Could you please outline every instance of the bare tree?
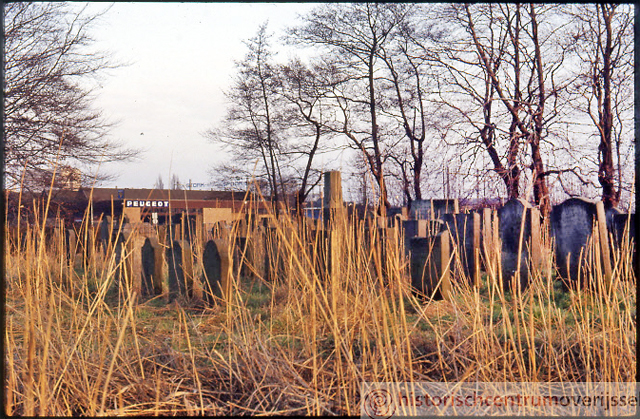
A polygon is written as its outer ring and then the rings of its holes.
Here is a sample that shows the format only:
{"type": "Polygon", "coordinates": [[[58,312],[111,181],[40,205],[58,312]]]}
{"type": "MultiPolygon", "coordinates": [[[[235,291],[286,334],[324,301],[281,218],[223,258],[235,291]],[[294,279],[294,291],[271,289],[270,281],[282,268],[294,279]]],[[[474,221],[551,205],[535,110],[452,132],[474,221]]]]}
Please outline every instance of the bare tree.
{"type": "Polygon", "coordinates": [[[233,86],[226,94],[229,101],[224,127],[220,130],[212,129],[205,134],[211,141],[225,145],[237,159],[247,166],[252,165],[257,159],[262,169],[256,175],[259,179],[263,176],[267,179],[272,198],[277,202],[284,193],[284,187],[280,161],[285,158],[282,152],[284,148],[284,140],[281,136],[281,124],[279,86],[279,80],[276,68],[272,61],[272,54],[270,50],[270,36],[267,32],[267,24],[262,24],[256,35],[245,43],[249,50],[243,61],[236,63],[238,70],[233,86]]]}
{"type": "Polygon", "coordinates": [[[618,206],[625,183],[623,175],[625,164],[625,158],[629,158],[632,143],[629,139],[632,125],[634,53],[633,26],[633,9],[628,5],[604,4],[578,5],[567,13],[575,20],[576,24],[571,34],[574,51],[581,65],[576,80],[571,89],[575,109],[587,115],[596,129],[596,135],[599,140],[598,149],[598,181],[602,189],[602,200],[607,208],[618,206]]]}
{"type": "Polygon", "coordinates": [[[321,138],[330,136],[331,132],[325,128],[325,118],[322,101],[326,93],[326,86],[320,74],[321,70],[319,66],[309,67],[302,63],[298,58],[280,67],[281,87],[280,94],[285,98],[288,104],[285,114],[285,118],[288,122],[290,137],[295,137],[299,141],[289,140],[292,145],[290,153],[302,157],[304,168],[300,176],[300,185],[296,195],[296,207],[298,214],[302,214],[302,205],[307,198],[311,190],[320,182],[322,172],[313,168],[313,160],[317,153],[323,151],[327,147],[322,147],[321,138]],[[308,137],[308,141],[301,140],[308,137]]]}
{"type": "Polygon", "coordinates": [[[175,190],[179,190],[183,189],[183,187],[179,179],[178,175],[174,174],[173,174],[171,178],[170,185],[170,189],[175,190]]]}
{"type": "Polygon", "coordinates": [[[382,99],[378,90],[380,76],[378,75],[380,50],[393,36],[399,25],[411,9],[411,5],[403,4],[357,3],[353,4],[326,4],[318,6],[301,19],[305,22],[300,26],[289,29],[290,40],[296,43],[325,48],[333,58],[333,67],[336,71],[333,88],[333,101],[340,113],[333,124],[327,124],[328,128],[347,137],[352,145],[362,154],[377,183],[380,199],[379,211],[384,215],[389,204],[385,183],[384,163],[386,159],[384,138],[379,119],[382,99]]]}
{"type": "Polygon", "coordinates": [[[471,98],[476,110],[471,110],[468,103],[444,94],[442,100],[460,112],[477,131],[479,140],[471,140],[483,147],[491,158],[493,169],[503,180],[510,198],[522,196],[521,176],[528,175],[532,183],[534,199],[545,215],[550,209],[548,176],[577,171],[575,167],[547,168],[543,156],[548,157],[557,139],[551,127],[561,119],[562,93],[568,83],[568,76],[560,74],[565,62],[565,55],[558,41],[559,35],[567,27],[557,20],[557,7],[512,4],[486,5],[456,5],[451,7],[451,22],[460,25],[461,31],[452,30],[453,38],[441,51],[441,63],[449,72],[449,81],[458,96],[471,98]]]}
{"type": "MultiPolygon", "coordinates": [[[[463,5],[455,5],[443,10],[435,10],[446,17],[442,24],[448,24],[450,28],[442,29],[442,37],[422,46],[426,53],[432,52],[433,64],[443,69],[438,79],[440,101],[457,112],[458,128],[454,128],[454,132],[459,132],[465,145],[470,146],[471,158],[466,161],[472,166],[478,157],[477,151],[484,148],[491,161],[492,169],[500,178],[504,184],[509,198],[519,197],[520,193],[520,166],[518,162],[520,151],[520,139],[513,124],[502,109],[496,109],[497,93],[490,74],[496,74],[508,65],[505,55],[509,37],[506,26],[516,26],[511,30],[520,33],[520,25],[511,17],[504,24],[499,24],[500,20],[495,5],[483,5],[474,10],[474,16],[472,20],[463,5]],[[468,126],[473,127],[475,134],[469,134],[468,126]],[[477,53],[478,45],[482,53],[477,53]],[[474,32],[476,40],[471,36],[474,32]]],[[[512,80],[515,92],[520,92],[518,71],[513,77],[505,77],[505,82],[512,80]]],[[[519,70],[518,54],[514,54],[512,68],[519,70]]],[[[517,106],[521,107],[521,102],[517,101],[517,106]]],[[[512,40],[517,43],[517,37],[512,40]]]]}
{"type": "Polygon", "coordinates": [[[98,15],[87,16],[84,9],[75,13],[69,4],[25,2],[4,4],[4,28],[4,142],[5,182],[8,187],[18,186],[24,172],[25,188],[41,188],[49,186],[41,183],[51,179],[55,166],[74,167],[131,158],[137,153],[108,140],[107,135],[110,125],[92,105],[92,90],[86,87],[88,81],[99,76],[102,71],[112,66],[107,55],[92,49],[93,40],[88,33],[98,15]]]}
{"type": "Polygon", "coordinates": [[[425,24],[424,8],[433,6],[416,5],[399,26],[397,33],[392,42],[380,48],[380,56],[388,71],[388,76],[383,84],[389,99],[389,105],[383,110],[399,124],[399,136],[404,135],[407,141],[400,143],[399,147],[389,157],[395,164],[398,171],[392,174],[400,185],[406,203],[410,208],[412,200],[423,200],[423,170],[434,162],[424,154],[429,150],[434,150],[445,132],[449,129],[451,117],[440,103],[434,100],[438,89],[437,80],[440,76],[438,67],[433,65],[433,52],[424,48],[425,42],[437,42],[439,38],[438,29],[430,22],[425,24]]]}
{"type": "Polygon", "coordinates": [[[164,185],[161,174],[159,174],[154,185],[154,189],[160,190],[164,189],[164,185]]]}

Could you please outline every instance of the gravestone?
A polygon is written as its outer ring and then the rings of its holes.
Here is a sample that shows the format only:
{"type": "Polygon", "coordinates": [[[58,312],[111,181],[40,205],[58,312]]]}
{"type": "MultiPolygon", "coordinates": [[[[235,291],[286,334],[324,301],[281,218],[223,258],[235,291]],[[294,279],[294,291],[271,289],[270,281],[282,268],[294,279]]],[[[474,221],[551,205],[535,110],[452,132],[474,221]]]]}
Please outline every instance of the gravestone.
{"type": "Polygon", "coordinates": [[[319,266],[318,270],[323,278],[328,281],[331,278],[338,278],[341,267],[340,260],[342,255],[340,253],[341,246],[340,245],[344,238],[343,235],[346,232],[342,229],[338,229],[328,228],[323,230],[317,230],[319,242],[318,241],[319,259],[318,257],[319,266]]]}
{"type": "Polygon", "coordinates": [[[124,238],[126,245],[126,258],[124,263],[128,278],[133,291],[139,296],[143,295],[142,282],[143,269],[142,262],[142,248],[146,239],[146,238],[140,235],[135,232],[124,234],[124,238]]]}
{"type": "Polygon", "coordinates": [[[427,224],[427,220],[422,220],[417,219],[413,220],[406,220],[402,222],[402,225],[406,242],[408,243],[409,239],[413,237],[426,237],[427,224]]]}
{"type": "Polygon", "coordinates": [[[593,233],[594,224],[597,218],[596,201],[581,198],[571,198],[553,207],[550,214],[551,232],[555,242],[556,262],[560,277],[582,284],[582,274],[579,270],[579,266],[584,259],[585,248],[593,233]]]}
{"type": "Polygon", "coordinates": [[[613,214],[611,225],[612,224],[611,230],[613,235],[616,246],[620,247],[625,239],[626,238],[635,242],[635,213],[623,214],[625,213],[613,214]]]}
{"type": "Polygon", "coordinates": [[[196,300],[202,299],[202,284],[200,283],[199,266],[196,260],[197,256],[193,251],[191,243],[186,240],[178,241],[181,251],[181,262],[185,288],[186,297],[196,300]]]}
{"type": "Polygon", "coordinates": [[[615,229],[614,226],[614,219],[616,215],[620,215],[623,212],[616,208],[609,208],[605,210],[606,225],[609,232],[613,233],[615,229]]]}
{"type": "Polygon", "coordinates": [[[453,248],[454,246],[460,258],[464,275],[470,283],[478,285],[479,275],[480,228],[480,215],[475,212],[470,214],[443,214],[441,218],[451,235],[453,248]]]}
{"type": "Polygon", "coordinates": [[[99,233],[99,240],[102,246],[104,254],[106,252],[109,244],[112,239],[113,229],[113,224],[112,217],[106,214],[103,218],[100,224],[99,233]]]}
{"type": "Polygon", "coordinates": [[[324,173],[323,219],[325,224],[332,223],[337,216],[342,217],[345,215],[341,181],[341,171],[330,171],[324,173]]]}
{"type": "Polygon", "coordinates": [[[429,200],[415,200],[411,202],[410,217],[412,219],[432,219],[430,220],[441,218],[441,216],[448,213],[455,214],[459,212],[459,208],[458,199],[433,199],[429,200]]]}
{"type": "Polygon", "coordinates": [[[264,228],[262,236],[262,240],[264,244],[264,277],[266,281],[271,282],[276,281],[284,271],[284,261],[280,250],[280,246],[277,228],[273,227],[274,228],[264,228]]]}
{"type": "Polygon", "coordinates": [[[614,240],[614,244],[617,249],[624,249],[626,250],[631,249],[632,253],[632,266],[637,267],[636,246],[635,238],[636,234],[635,225],[635,213],[623,214],[622,213],[613,215],[612,229],[614,240]]]}
{"type": "Polygon", "coordinates": [[[497,211],[491,208],[483,208],[482,221],[482,228],[481,245],[483,257],[482,259],[484,269],[488,274],[492,275],[496,274],[495,269],[497,268],[499,253],[498,247],[499,237],[499,224],[497,211]]]}
{"type": "Polygon", "coordinates": [[[429,297],[433,294],[435,299],[449,299],[451,291],[450,274],[450,266],[451,268],[450,256],[451,252],[449,231],[445,230],[434,236],[424,237],[415,237],[410,239],[411,255],[410,263],[411,277],[411,283],[413,290],[417,295],[429,297]]]}
{"type": "Polygon", "coordinates": [[[77,236],[75,230],[71,229],[66,229],[65,238],[66,251],[67,255],[67,259],[71,267],[75,266],[76,255],[77,249],[77,236]]]}
{"type": "Polygon", "coordinates": [[[116,265],[115,274],[114,278],[116,286],[120,286],[119,285],[123,277],[123,253],[125,250],[124,246],[124,242],[122,234],[115,235],[114,242],[115,264],[116,265]]]}
{"type": "Polygon", "coordinates": [[[153,237],[145,238],[145,241],[142,250],[142,265],[143,269],[142,286],[143,295],[158,295],[163,292],[164,270],[164,252],[162,247],[159,243],[157,239],[153,237]]]}
{"type": "Polygon", "coordinates": [[[521,199],[512,199],[508,201],[497,211],[499,223],[499,237],[502,243],[501,250],[502,277],[503,285],[506,289],[510,288],[514,276],[518,275],[520,289],[524,289],[528,284],[529,280],[529,271],[528,266],[531,262],[530,253],[528,249],[531,241],[531,207],[527,202],[521,199]],[[522,232],[522,242],[520,240],[522,232]]]}
{"type": "Polygon", "coordinates": [[[204,269],[203,274],[204,294],[207,302],[213,303],[214,296],[228,300],[231,289],[231,269],[228,251],[228,243],[220,239],[208,241],[205,245],[203,253],[203,265],[204,269]]]}
{"type": "Polygon", "coordinates": [[[631,250],[632,254],[631,264],[635,267],[636,265],[635,228],[635,213],[625,214],[617,208],[610,208],[604,212],[607,220],[607,229],[611,238],[611,245],[614,250],[619,250],[624,247],[626,251],[631,250]],[[633,243],[633,247],[629,246],[633,243]]]}
{"type": "Polygon", "coordinates": [[[168,293],[169,300],[173,300],[179,295],[186,295],[186,287],[183,269],[182,268],[182,248],[181,241],[173,241],[171,246],[166,251],[166,256],[168,263],[168,293]]]}
{"type": "Polygon", "coordinates": [[[432,235],[436,235],[445,228],[445,226],[442,220],[434,220],[417,219],[413,220],[408,220],[402,221],[404,236],[405,253],[408,254],[410,251],[410,239],[413,237],[426,237],[432,235]]]}

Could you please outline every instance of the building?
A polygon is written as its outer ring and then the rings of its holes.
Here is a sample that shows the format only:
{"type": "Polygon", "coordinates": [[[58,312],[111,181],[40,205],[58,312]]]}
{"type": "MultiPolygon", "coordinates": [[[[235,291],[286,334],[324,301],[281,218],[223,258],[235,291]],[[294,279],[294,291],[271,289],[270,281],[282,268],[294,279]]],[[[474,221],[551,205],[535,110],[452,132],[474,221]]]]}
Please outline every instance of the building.
{"type": "MultiPolygon", "coordinates": [[[[208,222],[233,219],[242,213],[251,209],[258,212],[263,212],[250,194],[243,191],[219,191],[113,188],[82,188],[73,189],[69,188],[52,190],[49,208],[49,217],[62,217],[68,224],[81,222],[88,210],[91,221],[96,222],[102,217],[110,216],[117,220],[124,216],[130,222],[148,222],[156,224],[166,224],[170,218],[174,222],[185,214],[190,217],[201,213],[208,222]]],[[[43,208],[48,200],[48,192],[37,194],[23,193],[20,198],[23,208],[35,202],[37,207],[43,208]]],[[[18,194],[14,192],[7,192],[7,201],[10,213],[17,212],[18,194]]]]}

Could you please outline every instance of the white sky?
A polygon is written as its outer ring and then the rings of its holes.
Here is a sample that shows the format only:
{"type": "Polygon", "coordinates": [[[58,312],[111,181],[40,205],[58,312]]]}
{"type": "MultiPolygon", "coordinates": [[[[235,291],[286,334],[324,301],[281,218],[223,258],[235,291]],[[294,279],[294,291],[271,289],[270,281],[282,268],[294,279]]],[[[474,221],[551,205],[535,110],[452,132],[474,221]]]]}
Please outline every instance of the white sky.
{"type": "MultiPolygon", "coordinates": [[[[209,183],[208,168],[225,157],[201,134],[219,123],[225,115],[226,107],[223,91],[229,88],[234,72],[234,60],[242,60],[247,50],[242,41],[254,36],[262,23],[269,21],[268,30],[274,33],[273,44],[277,44],[284,27],[294,25],[298,14],[303,14],[312,9],[315,4],[285,3],[115,3],[91,32],[96,41],[95,48],[110,51],[115,60],[131,64],[111,71],[101,82],[102,88],[97,91],[96,106],[103,110],[105,117],[120,123],[112,130],[112,137],[126,145],[146,150],[135,162],[103,164],[100,170],[117,175],[114,181],[104,182],[103,187],[152,188],[160,174],[167,188],[172,174],[177,174],[182,182],[209,183]]],[[[89,10],[104,10],[108,5],[104,3],[89,4],[89,10]]],[[[279,52],[286,58],[291,53],[279,52]]]]}

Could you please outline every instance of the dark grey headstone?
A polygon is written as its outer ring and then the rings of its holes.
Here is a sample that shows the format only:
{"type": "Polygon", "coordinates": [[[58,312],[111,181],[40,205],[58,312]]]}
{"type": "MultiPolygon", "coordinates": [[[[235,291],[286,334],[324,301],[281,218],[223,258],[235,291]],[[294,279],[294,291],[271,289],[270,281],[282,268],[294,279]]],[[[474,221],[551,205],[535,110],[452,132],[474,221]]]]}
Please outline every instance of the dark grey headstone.
{"type": "Polygon", "coordinates": [[[612,226],[610,230],[614,236],[614,240],[617,246],[621,245],[624,237],[625,229],[629,228],[628,229],[629,238],[635,241],[635,213],[625,214],[619,213],[613,215],[612,220],[612,226]]]}
{"type": "Polygon", "coordinates": [[[633,249],[632,261],[633,267],[637,267],[636,254],[637,254],[636,247],[635,213],[625,214],[620,213],[613,215],[612,226],[611,230],[614,238],[614,245],[619,249],[623,247],[625,238],[634,244],[633,249]],[[625,230],[628,230],[628,236],[625,236],[625,230]]]}
{"type": "Polygon", "coordinates": [[[511,199],[505,203],[502,207],[497,210],[499,222],[499,237],[502,243],[501,252],[501,260],[503,285],[507,290],[511,285],[512,280],[518,269],[518,260],[520,260],[519,281],[522,290],[528,285],[529,279],[528,275],[529,271],[527,266],[529,259],[529,255],[527,249],[527,244],[531,235],[531,226],[530,211],[525,211],[530,207],[528,203],[520,199],[511,199]],[[518,253],[523,216],[525,217],[520,254],[518,253]]]}
{"type": "Polygon", "coordinates": [[[177,241],[173,241],[173,246],[166,250],[166,257],[168,264],[168,279],[169,299],[172,300],[178,295],[186,295],[186,286],[183,269],[182,268],[182,249],[180,245],[177,241]]]}
{"type": "Polygon", "coordinates": [[[607,227],[608,232],[613,232],[614,230],[614,219],[616,215],[619,215],[623,213],[618,209],[616,208],[610,208],[605,210],[605,215],[607,227]]]}
{"type": "Polygon", "coordinates": [[[122,255],[124,247],[124,239],[123,234],[118,234],[120,235],[116,235],[114,239],[115,243],[114,250],[115,248],[115,262],[116,266],[115,277],[115,282],[118,286],[123,279],[124,271],[124,263],[122,263],[122,255]]]}
{"type": "Polygon", "coordinates": [[[452,213],[458,213],[458,208],[457,199],[435,199],[431,200],[416,200],[411,202],[410,217],[413,219],[436,219],[441,218],[442,215],[452,213]],[[433,211],[433,217],[432,214],[432,209],[433,211]]]}
{"type": "Polygon", "coordinates": [[[142,296],[149,296],[155,294],[152,277],[154,275],[155,263],[155,256],[153,247],[149,238],[146,238],[143,246],[141,252],[142,274],[142,296]]]}
{"type": "Polygon", "coordinates": [[[582,281],[579,272],[580,254],[585,252],[586,244],[592,235],[594,222],[596,218],[596,201],[581,198],[571,198],[558,205],[554,206],[550,214],[551,232],[555,241],[556,263],[560,276],[573,281],[582,281]]]}
{"type": "Polygon", "coordinates": [[[222,274],[221,257],[217,245],[213,240],[209,240],[205,245],[203,253],[203,264],[204,270],[203,275],[204,293],[206,301],[213,304],[214,296],[221,297],[222,295],[220,285],[222,274]]]}
{"type": "Polygon", "coordinates": [[[406,220],[402,222],[405,237],[407,240],[413,237],[426,237],[426,220],[419,220],[406,220]]]}
{"type": "Polygon", "coordinates": [[[410,259],[411,283],[413,291],[422,296],[431,296],[433,293],[434,299],[443,299],[450,290],[449,273],[451,266],[449,260],[450,252],[449,231],[443,231],[437,235],[422,238],[420,237],[414,237],[410,239],[411,258],[410,259]],[[443,279],[440,287],[436,287],[442,277],[443,279]],[[443,260],[448,261],[443,264],[443,260]]]}
{"type": "Polygon", "coordinates": [[[451,234],[452,242],[452,246],[456,247],[460,258],[465,275],[469,283],[473,283],[475,275],[474,242],[474,214],[444,214],[440,217],[451,234]]]}
{"type": "Polygon", "coordinates": [[[103,251],[106,252],[109,241],[112,240],[112,220],[111,216],[105,215],[102,220],[100,224],[99,231],[99,241],[103,248],[103,251]]]}

